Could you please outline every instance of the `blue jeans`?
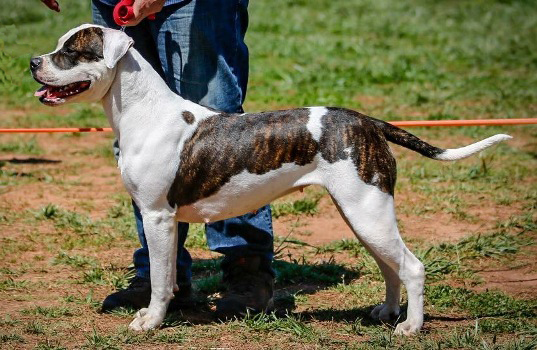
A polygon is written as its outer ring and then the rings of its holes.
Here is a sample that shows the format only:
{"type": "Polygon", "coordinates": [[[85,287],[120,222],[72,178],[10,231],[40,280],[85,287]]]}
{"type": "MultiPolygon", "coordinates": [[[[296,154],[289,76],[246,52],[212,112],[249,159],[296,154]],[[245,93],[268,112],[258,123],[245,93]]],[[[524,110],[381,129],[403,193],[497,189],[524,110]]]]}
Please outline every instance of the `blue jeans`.
{"type": "MultiPolygon", "coordinates": [[[[156,16],[154,21],[145,20],[135,27],[127,27],[124,31],[134,39],[134,46],[151,64],[167,83],[171,89],[185,98],[197,103],[226,112],[242,112],[242,104],[245,97],[248,74],[248,50],[243,40],[248,25],[247,0],[196,1],[192,0],[176,5],[165,6],[156,16]]],[[[267,205],[256,212],[206,225],[207,242],[211,250],[225,254],[224,264],[243,256],[258,255],[271,262],[273,257],[273,236],[270,206],[267,205]]],[[[134,263],[137,275],[143,277],[149,278],[149,253],[143,227],[143,219],[137,206],[133,203],[139,239],[142,247],[134,252],[134,263]]],[[[189,284],[191,279],[191,270],[192,260],[188,251],[183,247],[188,230],[188,223],[178,223],[179,240],[177,263],[178,284],[189,284]]],[[[112,18],[112,7],[95,0],[92,5],[94,23],[118,29],[112,18]]]]}

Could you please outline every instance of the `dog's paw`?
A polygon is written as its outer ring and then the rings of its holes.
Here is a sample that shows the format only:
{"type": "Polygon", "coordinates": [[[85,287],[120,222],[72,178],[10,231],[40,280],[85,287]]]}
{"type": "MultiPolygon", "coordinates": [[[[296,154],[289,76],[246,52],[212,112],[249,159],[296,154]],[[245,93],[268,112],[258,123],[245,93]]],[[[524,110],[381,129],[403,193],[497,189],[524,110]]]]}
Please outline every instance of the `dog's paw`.
{"type": "Polygon", "coordinates": [[[375,307],[370,314],[370,315],[373,319],[378,320],[385,322],[387,322],[399,316],[400,310],[399,305],[380,304],[375,307]]]}
{"type": "Polygon", "coordinates": [[[159,327],[163,321],[163,317],[151,313],[148,308],[143,308],[138,311],[135,316],[135,319],[130,323],[129,328],[135,331],[145,331],[155,329],[159,327]]]}
{"type": "Polygon", "coordinates": [[[413,335],[419,332],[420,329],[422,324],[419,322],[414,322],[410,320],[407,320],[397,325],[395,330],[394,333],[396,335],[401,335],[408,336],[413,335]]]}

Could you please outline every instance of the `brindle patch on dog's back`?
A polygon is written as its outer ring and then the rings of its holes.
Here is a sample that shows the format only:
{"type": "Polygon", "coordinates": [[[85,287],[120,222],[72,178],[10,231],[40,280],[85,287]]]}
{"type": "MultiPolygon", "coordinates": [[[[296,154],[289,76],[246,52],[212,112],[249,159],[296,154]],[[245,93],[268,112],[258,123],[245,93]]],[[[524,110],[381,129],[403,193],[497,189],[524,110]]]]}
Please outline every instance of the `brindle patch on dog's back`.
{"type": "Polygon", "coordinates": [[[234,114],[221,114],[210,117],[200,122],[193,136],[185,143],[181,156],[181,162],[174,181],[166,197],[172,207],[188,205],[214,194],[234,176],[245,170],[254,174],[263,174],[279,168],[286,163],[294,163],[298,165],[305,165],[311,163],[318,152],[318,144],[313,138],[306,126],[309,116],[309,110],[304,109],[291,110],[242,115],[234,114]]]}
{"type": "Polygon", "coordinates": [[[89,27],[78,31],[66,40],[61,49],[52,54],[51,57],[52,62],[60,69],[65,70],[72,68],[82,62],[98,61],[103,58],[103,32],[101,28],[95,27],[89,27]]]}
{"type": "Polygon", "coordinates": [[[396,179],[396,163],[383,132],[374,121],[374,119],[360,113],[351,110],[339,108],[328,108],[328,112],[322,117],[323,131],[320,140],[320,149],[323,158],[331,163],[351,157],[361,179],[368,184],[375,185],[385,192],[393,196],[396,179]]]}

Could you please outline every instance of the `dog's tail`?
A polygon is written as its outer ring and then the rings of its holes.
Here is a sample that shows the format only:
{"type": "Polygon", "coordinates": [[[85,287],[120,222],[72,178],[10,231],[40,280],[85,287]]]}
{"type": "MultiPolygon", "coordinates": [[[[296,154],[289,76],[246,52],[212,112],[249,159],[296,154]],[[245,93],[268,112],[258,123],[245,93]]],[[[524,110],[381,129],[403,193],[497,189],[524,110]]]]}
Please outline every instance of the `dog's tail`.
{"type": "Polygon", "coordinates": [[[379,126],[387,140],[391,142],[419,153],[427,157],[438,160],[447,161],[452,161],[462,159],[468,157],[489,147],[497,143],[513,138],[509,135],[503,134],[498,134],[472,144],[460,148],[450,149],[442,149],[431,145],[408,132],[393,125],[377,119],[374,119],[377,126],[379,126]]]}

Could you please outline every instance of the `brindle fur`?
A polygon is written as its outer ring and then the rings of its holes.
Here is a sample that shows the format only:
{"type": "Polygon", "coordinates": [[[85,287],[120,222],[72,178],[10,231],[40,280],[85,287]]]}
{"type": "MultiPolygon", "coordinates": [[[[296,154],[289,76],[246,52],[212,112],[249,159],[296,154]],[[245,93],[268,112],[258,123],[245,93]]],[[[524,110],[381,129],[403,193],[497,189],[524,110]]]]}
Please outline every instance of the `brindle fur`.
{"type": "Polygon", "coordinates": [[[444,152],[444,150],[440,148],[431,145],[412,134],[406,131],[386,122],[377,119],[371,118],[374,122],[382,131],[387,140],[391,142],[409,149],[419,153],[427,157],[434,159],[438,155],[444,152]]]}
{"type": "Polygon", "coordinates": [[[188,111],[183,111],[182,114],[183,120],[188,124],[193,124],[195,121],[195,117],[193,113],[188,111]]]}
{"type": "Polygon", "coordinates": [[[101,28],[91,27],[79,31],[66,40],[61,49],[50,56],[54,65],[60,69],[65,70],[72,68],[82,62],[88,62],[97,61],[103,58],[103,33],[101,28]]]}
{"type": "Polygon", "coordinates": [[[306,127],[309,114],[308,109],[291,110],[241,115],[237,114],[223,114],[215,115],[200,122],[193,136],[185,144],[181,156],[181,162],[174,181],[168,193],[167,198],[171,206],[179,206],[188,205],[214,194],[234,176],[245,170],[254,174],[263,174],[279,168],[286,163],[294,163],[298,165],[305,165],[311,163],[318,151],[318,145],[306,127]]]}
{"type": "Polygon", "coordinates": [[[375,123],[373,118],[351,110],[340,108],[328,108],[328,112],[322,118],[323,130],[320,141],[321,156],[330,163],[351,158],[361,179],[366,183],[375,185],[383,191],[393,196],[396,179],[396,163],[382,131],[375,123]]]}
{"type": "Polygon", "coordinates": [[[340,108],[328,108],[328,112],[322,118],[322,134],[318,143],[306,127],[309,117],[309,109],[302,109],[241,115],[235,114],[218,114],[200,122],[195,133],[185,144],[181,157],[181,162],[174,181],[166,197],[171,206],[181,206],[188,205],[214,194],[234,176],[245,170],[250,173],[260,175],[279,168],[286,163],[305,165],[313,162],[315,155],[320,151],[322,158],[331,163],[351,158],[361,179],[366,183],[374,185],[393,196],[396,177],[396,164],[383,133],[383,127],[374,119],[354,111],[340,108]]]}

